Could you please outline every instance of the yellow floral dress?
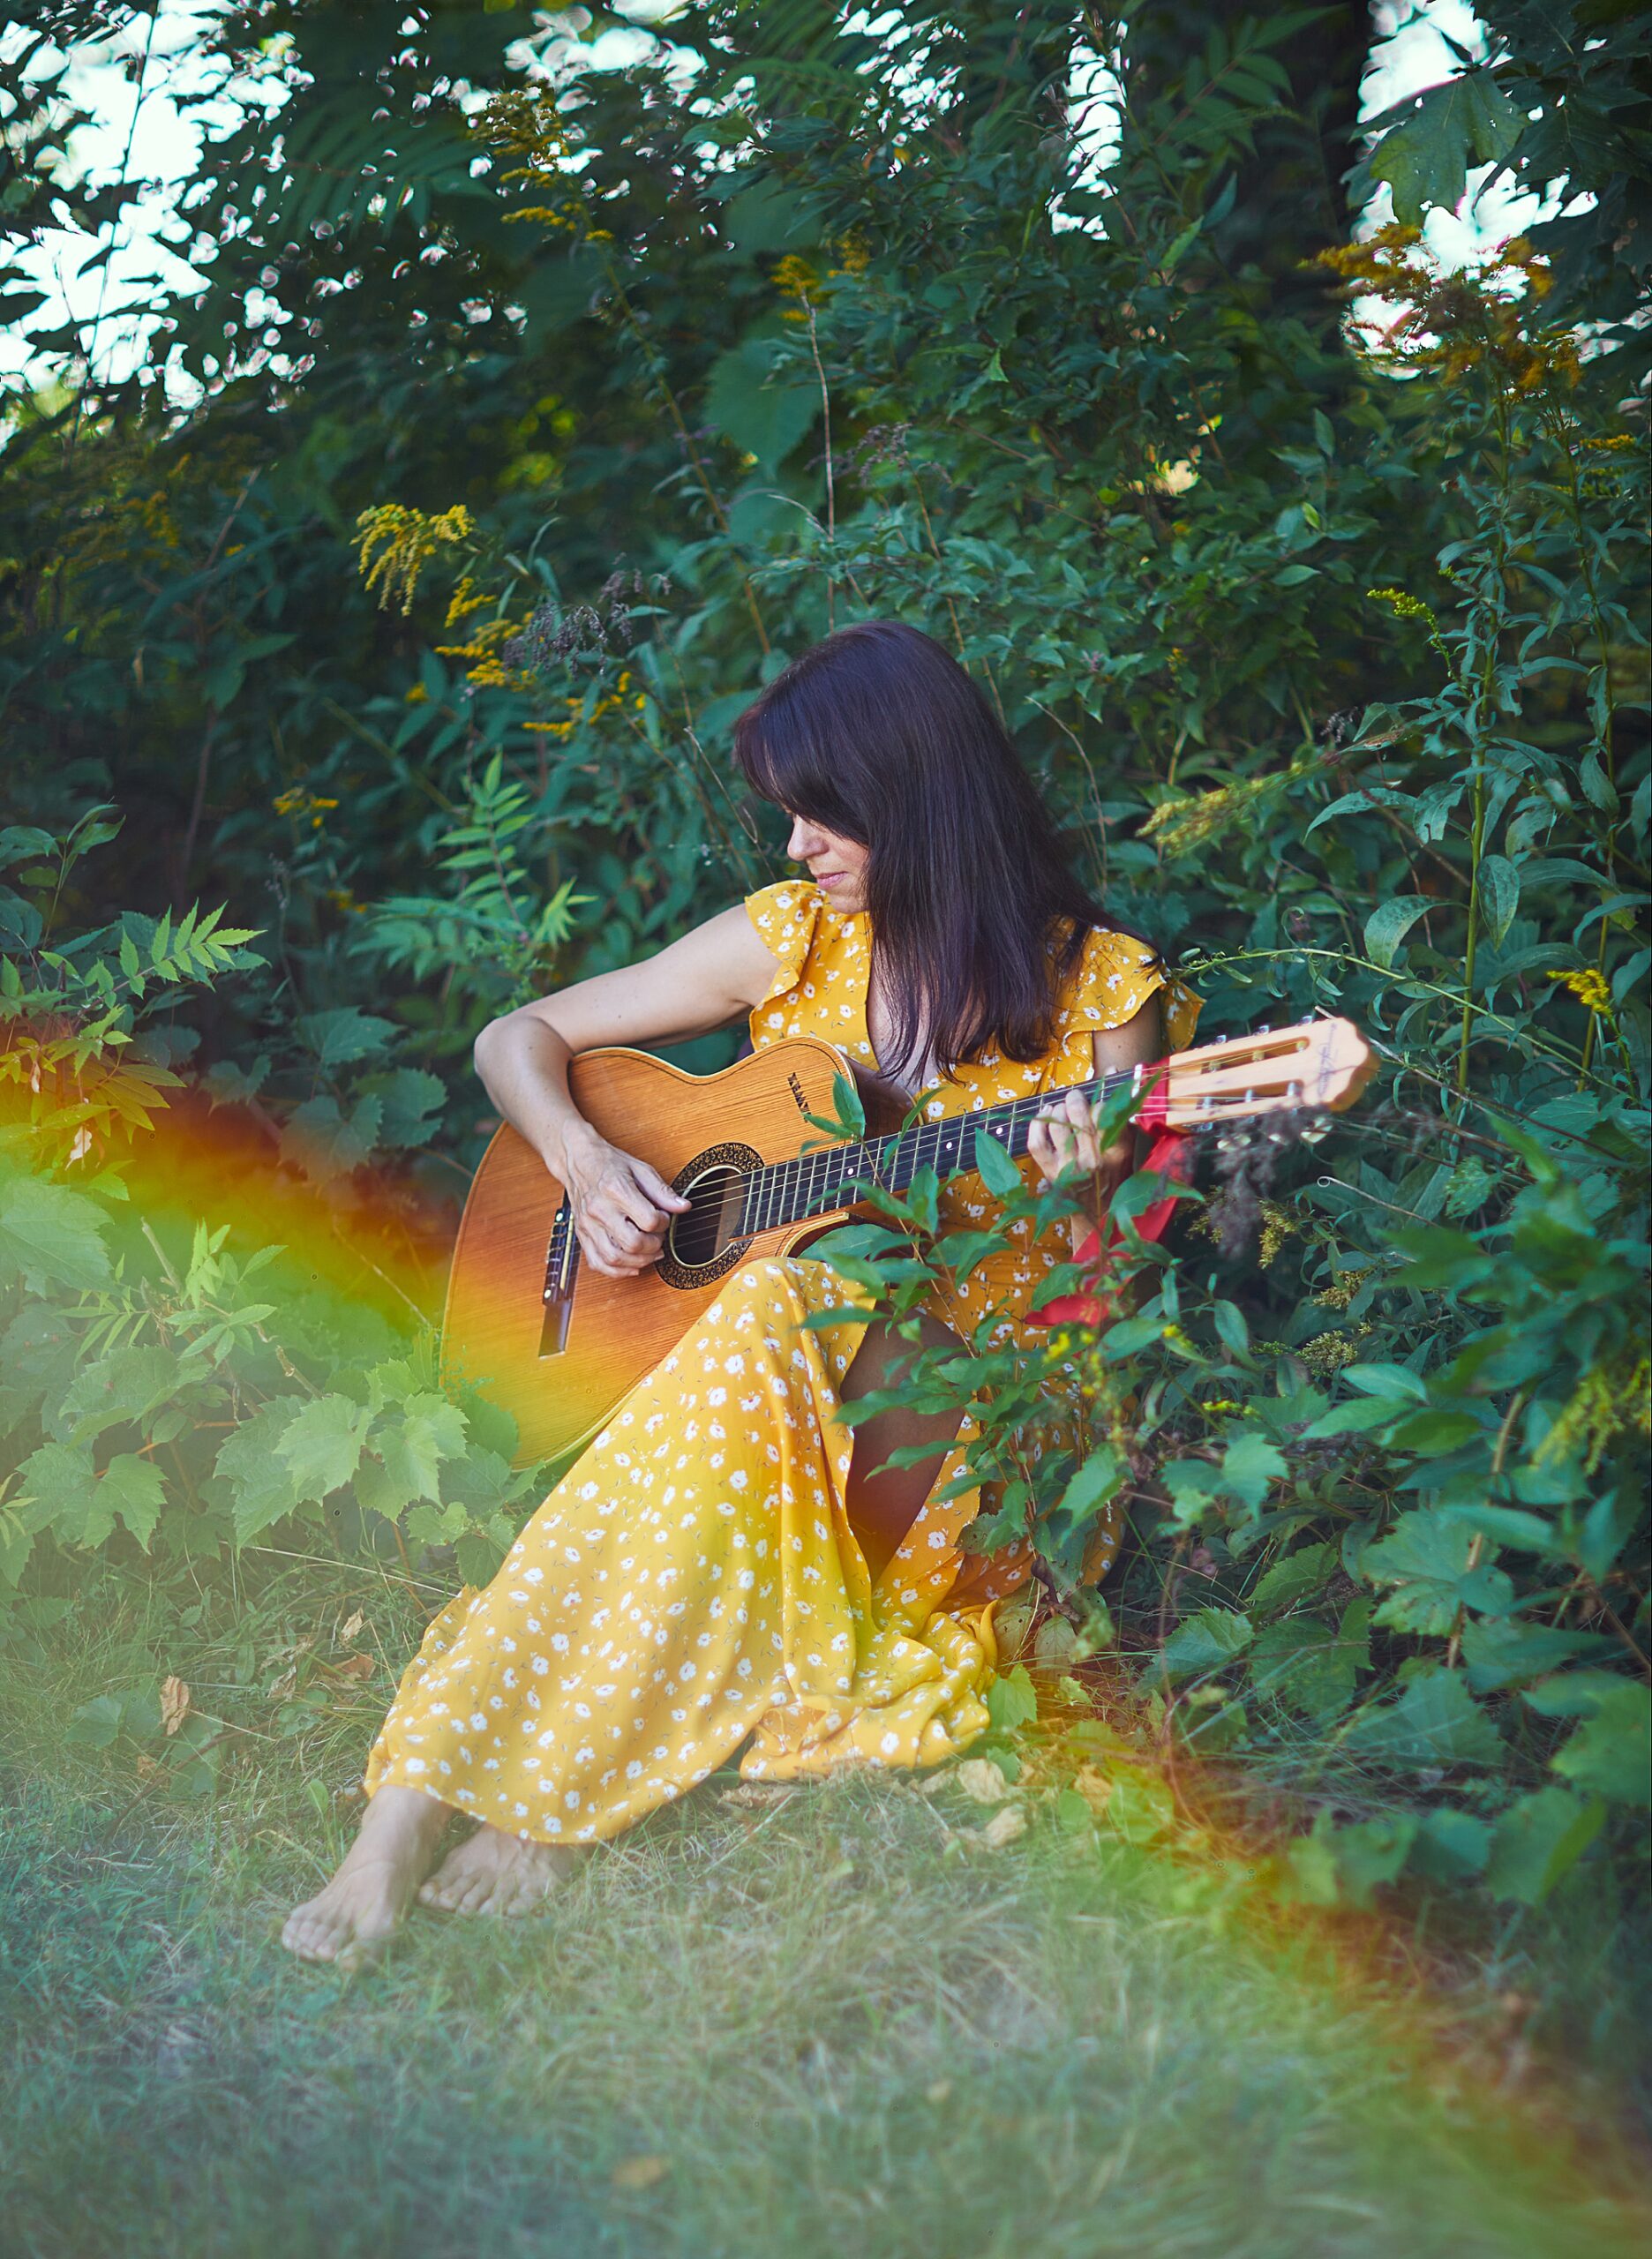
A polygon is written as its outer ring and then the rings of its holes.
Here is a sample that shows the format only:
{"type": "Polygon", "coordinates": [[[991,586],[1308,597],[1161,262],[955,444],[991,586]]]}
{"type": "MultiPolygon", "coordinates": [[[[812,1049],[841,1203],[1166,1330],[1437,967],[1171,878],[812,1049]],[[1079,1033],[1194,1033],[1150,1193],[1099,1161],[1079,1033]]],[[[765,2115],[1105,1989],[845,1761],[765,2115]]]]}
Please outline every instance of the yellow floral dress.
{"type": "MultiPolygon", "coordinates": [[[[979,1504],[975,1492],[927,1502],[874,1586],[845,1510],[852,1437],[837,1418],[840,1391],[867,1318],[861,1290],[807,1257],[755,1260],[739,1269],[679,1346],[642,1382],[526,1525],[486,1591],[465,1589],[432,1622],[367,1764],[365,1788],[408,1785],[513,1833],[554,1843],[609,1838],[702,1781],[741,1746],[745,1778],[790,1780],[850,1762],[928,1767],[966,1747],[988,1724],[983,1695],[995,1664],[990,1602],[1025,1576],[1021,1559],[967,1556],[959,1542],[979,1504]],[[800,1323],[827,1308],[844,1311],[844,1325],[822,1332],[800,1323]]],[[[1093,1074],[1093,1033],[1123,1023],[1163,988],[1168,1047],[1184,1045],[1198,1007],[1135,939],[1092,932],[1063,994],[1055,1047],[1029,1065],[988,1054],[920,1094],[926,1117],[957,1114],[1080,1081],[1093,1074]]],[[[747,909],[779,968],[750,1025],[756,1047],[806,1033],[835,1043],[851,1062],[876,1069],[865,1018],[871,951],[865,916],[841,918],[813,884],[788,882],[751,897],[747,909]]],[[[995,1309],[995,1334],[1022,1332],[1035,1289],[1063,1255],[1023,1231],[957,1290],[952,1322],[970,1333],[995,1309]]],[[[996,1212],[978,1179],[965,1178],[942,1196],[946,1221],[980,1225],[996,1212]]],[[[934,1485],[943,1492],[962,1463],[955,1445],[934,1485]]]]}

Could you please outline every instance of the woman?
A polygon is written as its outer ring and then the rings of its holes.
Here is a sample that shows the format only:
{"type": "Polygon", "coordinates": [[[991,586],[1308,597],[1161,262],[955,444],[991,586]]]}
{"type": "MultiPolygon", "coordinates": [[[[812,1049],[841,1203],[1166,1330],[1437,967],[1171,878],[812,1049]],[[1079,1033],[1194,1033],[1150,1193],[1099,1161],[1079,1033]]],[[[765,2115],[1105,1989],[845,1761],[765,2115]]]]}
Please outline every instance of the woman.
{"type": "MultiPolygon", "coordinates": [[[[362,1832],[332,1882],[287,1921],[283,1942],[307,1960],[357,1955],[394,1930],[414,1899],[449,1910],[514,1914],[537,1903],[580,1846],[611,1836],[702,1780],[744,1744],[747,1777],[795,1779],[849,1761],[933,1765],[982,1732],[994,1658],[989,1601],[1025,1578],[1025,1558],[962,1551],[976,1496],[945,1497],[959,1460],[957,1418],[882,1411],[849,1435],[837,1408],[885,1385],[904,1347],[868,1318],[860,1293],[820,1262],[786,1257],[747,1265],[549,1496],[484,1593],[464,1592],[432,1625],[371,1756],[362,1832]],[[483,1822],[425,1880],[454,1812],[483,1822]],[[920,1464],[888,1466],[897,1447],[928,1447],[920,1464]],[[801,1322],[830,1308],[844,1322],[822,1332],[801,1322]]],[[[756,1046],[806,1032],[834,1041],[864,1078],[933,1117],[955,1114],[1151,1060],[1187,1039],[1197,1007],[1138,939],[1112,930],[1065,867],[1050,821],[975,683],[927,635],[889,622],[845,628],[792,663],[741,718],[735,744],[747,779],[793,820],[788,851],[809,878],[767,888],[639,965],[597,977],[514,1012],[483,1031],[476,1063],[493,1101],[568,1190],[584,1261],[616,1279],[651,1265],[681,1201],[649,1165],[604,1141],[571,1104],[568,1063],[589,1047],[684,1039],[747,1013],[756,1046]]],[[[1019,1333],[1036,1287],[1062,1256],[1022,1231],[923,1322],[933,1343],[1000,1309],[999,1328],[1019,1333]]],[[[1031,1158],[1048,1181],[1077,1167],[1105,1190],[1124,1159],[1099,1152],[1091,1112],[1075,1092],[1034,1128],[1031,1158]]],[[[975,1178],[945,1194],[951,1218],[966,1226],[996,1212],[975,1178]]]]}

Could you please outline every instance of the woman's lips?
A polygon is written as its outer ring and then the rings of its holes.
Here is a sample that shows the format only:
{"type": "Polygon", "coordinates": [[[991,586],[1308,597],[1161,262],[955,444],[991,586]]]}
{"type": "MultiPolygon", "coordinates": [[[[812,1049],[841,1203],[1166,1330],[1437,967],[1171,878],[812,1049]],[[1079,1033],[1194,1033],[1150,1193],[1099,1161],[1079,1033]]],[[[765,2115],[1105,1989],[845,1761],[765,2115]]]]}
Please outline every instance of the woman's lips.
{"type": "Polygon", "coordinates": [[[815,882],[824,888],[840,884],[845,880],[848,874],[841,871],[822,872],[815,873],[815,882]]]}

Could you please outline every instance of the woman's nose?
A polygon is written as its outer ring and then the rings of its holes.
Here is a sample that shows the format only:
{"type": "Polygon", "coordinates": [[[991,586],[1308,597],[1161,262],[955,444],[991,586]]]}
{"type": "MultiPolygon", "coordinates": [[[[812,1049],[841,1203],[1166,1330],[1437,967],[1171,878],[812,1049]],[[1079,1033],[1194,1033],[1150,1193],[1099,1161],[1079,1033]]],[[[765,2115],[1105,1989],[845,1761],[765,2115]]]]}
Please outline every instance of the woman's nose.
{"type": "Polygon", "coordinates": [[[800,816],[794,820],[786,851],[790,859],[805,862],[819,851],[822,844],[818,831],[800,816]]]}

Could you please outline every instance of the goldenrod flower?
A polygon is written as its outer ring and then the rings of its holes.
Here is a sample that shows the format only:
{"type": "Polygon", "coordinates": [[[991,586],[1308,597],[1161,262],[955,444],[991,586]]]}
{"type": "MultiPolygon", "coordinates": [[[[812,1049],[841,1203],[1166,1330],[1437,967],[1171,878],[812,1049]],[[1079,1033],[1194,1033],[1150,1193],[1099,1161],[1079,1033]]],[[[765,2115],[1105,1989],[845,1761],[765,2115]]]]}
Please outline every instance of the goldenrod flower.
{"type": "Polygon", "coordinates": [[[773,274],[774,285],[785,296],[805,298],[818,291],[819,278],[815,271],[806,260],[788,253],[778,261],[773,274]]]}
{"type": "Polygon", "coordinates": [[[1567,988],[1593,1015],[1611,1017],[1612,1012],[1611,989],[1599,969],[1590,967],[1579,971],[1549,972],[1547,979],[1567,988]]]}
{"type": "Polygon", "coordinates": [[[399,592],[402,614],[409,613],[422,569],[440,545],[458,545],[471,536],[474,522],[463,504],[433,516],[407,506],[386,503],[363,511],[357,518],[356,539],[360,567],[369,589],[378,588],[380,608],[387,608],[399,592]]]}

